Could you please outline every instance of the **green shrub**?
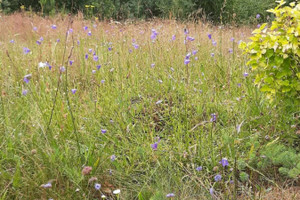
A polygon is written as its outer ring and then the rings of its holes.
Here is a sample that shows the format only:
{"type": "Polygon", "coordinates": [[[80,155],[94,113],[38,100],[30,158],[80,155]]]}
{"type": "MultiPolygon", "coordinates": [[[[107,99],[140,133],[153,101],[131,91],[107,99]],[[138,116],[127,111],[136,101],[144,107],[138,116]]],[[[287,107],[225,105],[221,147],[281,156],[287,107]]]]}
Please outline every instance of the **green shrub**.
{"type": "Polygon", "coordinates": [[[268,12],[272,13],[276,16],[272,24],[268,29],[268,24],[264,24],[259,28],[253,31],[253,36],[248,44],[242,42],[240,46],[249,57],[247,64],[252,70],[253,74],[255,77],[255,82],[262,92],[265,92],[270,99],[277,97],[290,97],[299,100],[300,88],[300,51],[299,47],[300,43],[300,26],[299,22],[300,18],[300,4],[291,3],[290,6],[282,6],[286,3],[282,0],[275,9],[268,10],[268,12]]]}
{"type": "Polygon", "coordinates": [[[195,5],[196,5],[193,0],[159,0],[155,2],[158,8],[162,14],[162,16],[168,17],[171,16],[177,18],[188,18],[190,14],[192,14],[195,9],[195,5]]]}
{"type": "Polygon", "coordinates": [[[296,153],[296,151],[281,144],[277,144],[273,143],[275,144],[267,145],[260,152],[260,153],[264,158],[260,160],[257,164],[258,168],[262,170],[267,170],[271,165],[279,167],[279,173],[284,176],[286,176],[290,178],[297,178],[300,174],[300,153],[296,153]]]}
{"type": "Polygon", "coordinates": [[[266,8],[273,6],[275,1],[273,0],[66,0],[62,1],[56,0],[0,0],[1,9],[6,13],[18,11],[22,5],[27,9],[31,8],[33,11],[42,12],[45,14],[53,14],[57,11],[65,11],[75,13],[82,10],[87,18],[94,16],[97,16],[101,19],[113,18],[119,20],[130,18],[150,18],[155,17],[183,19],[200,18],[204,17],[213,22],[218,23],[230,23],[233,19],[233,13],[236,13],[235,21],[239,23],[255,23],[258,21],[254,18],[258,12],[262,16],[261,21],[266,20],[267,13],[265,12],[266,8]]]}
{"type": "Polygon", "coordinates": [[[39,2],[41,6],[41,11],[44,15],[44,13],[47,14],[53,14],[51,15],[55,14],[55,0],[40,0],[39,2]]]}
{"type": "Polygon", "coordinates": [[[245,172],[241,172],[240,175],[240,180],[243,182],[247,182],[249,179],[249,175],[245,172]]]}
{"type": "Polygon", "coordinates": [[[275,1],[273,0],[246,0],[248,1],[242,0],[234,0],[233,3],[233,11],[236,15],[236,22],[245,24],[250,23],[256,23],[262,21],[266,21],[268,16],[271,15],[266,12],[267,8],[274,7],[275,5],[275,1]],[[256,19],[256,14],[260,14],[260,18],[256,19]]]}

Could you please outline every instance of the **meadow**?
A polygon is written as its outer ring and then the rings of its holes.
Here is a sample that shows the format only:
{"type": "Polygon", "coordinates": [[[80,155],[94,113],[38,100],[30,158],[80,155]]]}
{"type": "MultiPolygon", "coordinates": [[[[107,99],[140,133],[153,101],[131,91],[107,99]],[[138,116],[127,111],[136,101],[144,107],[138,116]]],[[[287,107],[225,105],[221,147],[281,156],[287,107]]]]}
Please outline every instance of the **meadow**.
{"type": "MultiPolygon", "coordinates": [[[[260,171],[252,166],[251,159],[266,159],[260,152],[264,145],[281,141],[290,141],[288,136],[295,134],[299,115],[299,108],[295,104],[287,102],[277,104],[270,102],[253,83],[251,71],[246,65],[246,58],[238,47],[239,41],[247,41],[255,27],[215,26],[209,23],[180,22],[169,20],[106,22],[96,20],[85,20],[79,16],[60,16],[44,18],[21,13],[0,17],[0,80],[1,86],[0,133],[0,199],[125,199],[151,200],[174,199],[276,199],[276,196],[266,197],[270,192],[299,184],[296,180],[287,180],[280,177],[275,166],[260,171]]],[[[288,199],[297,199],[295,192],[288,192],[288,199]]],[[[295,145],[292,141],[289,146],[295,145]]]]}

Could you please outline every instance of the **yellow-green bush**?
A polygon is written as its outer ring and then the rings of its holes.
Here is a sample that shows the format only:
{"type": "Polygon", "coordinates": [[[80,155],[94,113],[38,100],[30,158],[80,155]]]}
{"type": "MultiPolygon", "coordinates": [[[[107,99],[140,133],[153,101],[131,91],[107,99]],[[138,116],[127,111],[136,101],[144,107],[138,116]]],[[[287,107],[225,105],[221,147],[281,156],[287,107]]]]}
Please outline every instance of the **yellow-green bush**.
{"type": "Polygon", "coordinates": [[[268,27],[268,24],[264,24],[259,28],[253,31],[253,36],[248,44],[244,43],[240,43],[240,47],[249,57],[247,64],[250,67],[255,78],[255,82],[262,92],[264,92],[272,99],[275,97],[292,97],[299,101],[300,87],[300,23],[299,25],[300,17],[300,4],[296,3],[290,3],[289,6],[282,6],[286,3],[282,0],[281,0],[275,9],[268,10],[268,12],[275,14],[275,18],[270,27],[268,27]]]}

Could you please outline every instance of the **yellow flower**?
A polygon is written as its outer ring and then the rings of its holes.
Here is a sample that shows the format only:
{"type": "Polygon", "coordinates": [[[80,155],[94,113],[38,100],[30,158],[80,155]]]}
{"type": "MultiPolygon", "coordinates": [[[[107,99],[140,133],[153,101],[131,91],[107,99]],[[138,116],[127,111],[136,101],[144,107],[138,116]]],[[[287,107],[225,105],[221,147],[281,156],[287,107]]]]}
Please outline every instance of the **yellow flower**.
{"type": "Polygon", "coordinates": [[[89,5],[85,5],[85,8],[89,8],[91,6],[89,5]]]}

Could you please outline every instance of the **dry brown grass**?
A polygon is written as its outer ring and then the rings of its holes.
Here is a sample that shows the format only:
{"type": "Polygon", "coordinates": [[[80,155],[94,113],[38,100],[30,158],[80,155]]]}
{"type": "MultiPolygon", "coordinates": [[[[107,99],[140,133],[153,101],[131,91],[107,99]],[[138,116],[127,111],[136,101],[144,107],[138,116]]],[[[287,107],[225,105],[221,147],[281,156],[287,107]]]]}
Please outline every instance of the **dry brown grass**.
{"type": "Polygon", "coordinates": [[[290,187],[285,189],[279,188],[275,188],[270,191],[266,192],[268,191],[263,192],[260,194],[256,194],[254,199],[253,195],[250,199],[249,195],[243,195],[238,199],[243,200],[241,199],[248,200],[256,199],[259,200],[299,200],[300,198],[300,187],[298,186],[293,186],[295,187],[290,187]]]}
{"type": "Polygon", "coordinates": [[[270,192],[265,194],[262,198],[267,200],[269,199],[276,200],[299,200],[300,198],[300,187],[292,187],[284,190],[278,189],[276,189],[270,192]]]}
{"type": "MultiPolygon", "coordinates": [[[[86,25],[97,24],[98,27],[101,27],[100,31],[104,30],[108,32],[117,28],[123,31],[119,35],[126,34],[137,37],[144,35],[138,34],[142,31],[148,31],[155,26],[164,29],[168,29],[167,33],[171,36],[179,32],[182,32],[184,28],[188,28],[189,30],[200,43],[207,39],[207,37],[199,37],[207,34],[208,32],[213,34],[216,36],[222,36],[223,40],[222,42],[224,47],[230,46],[230,38],[235,37],[236,40],[244,40],[251,34],[251,27],[236,27],[228,26],[220,28],[207,23],[185,23],[172,20],[155,20],[144,22],[146,21],[131,21],[122,23],[116,22],[112,22],[84,20],[82,15],[79,14],[73,17],[73,24],[72,26],[74,30],[82,30],[82,27],[86,25]]],[[[0,41],[7,41],[13,36],[17,36],[18,39],[27,40],[31,38],[34,32],[33,27],[38,27],[38,34],[44,37],[50,36],[54,33],[48,29],[52,24],[56,24],[58,32],[64,33],[65,31],[68,20],[68,16],[59,15],[55,17],[49,17],[45,18],[35,15],[31,16],[25,13],[17,13],[12,15],[0,17],[0,41]]],[[[110,35],[117,39],[118,36],[115,32],[114,34],[110,35]]]]}

